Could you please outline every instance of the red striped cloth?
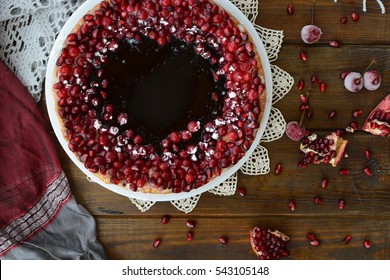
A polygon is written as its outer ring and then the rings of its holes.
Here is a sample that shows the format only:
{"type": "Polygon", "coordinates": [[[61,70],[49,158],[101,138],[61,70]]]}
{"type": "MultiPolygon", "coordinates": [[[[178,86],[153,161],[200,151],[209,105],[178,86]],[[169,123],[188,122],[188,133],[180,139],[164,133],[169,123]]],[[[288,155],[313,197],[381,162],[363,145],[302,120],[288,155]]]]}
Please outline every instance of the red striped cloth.
{"type": "Polygon", "coordinates": [[[6,254],[9,250],[32,237],[51,222],[58,213],[60,209],[70,198],[71,194],[67,180],[61,168],[55,148],[47,131],[47,125],[37,105],[27,90],[5,64],[0,60],[0,256],[6,254]]]}

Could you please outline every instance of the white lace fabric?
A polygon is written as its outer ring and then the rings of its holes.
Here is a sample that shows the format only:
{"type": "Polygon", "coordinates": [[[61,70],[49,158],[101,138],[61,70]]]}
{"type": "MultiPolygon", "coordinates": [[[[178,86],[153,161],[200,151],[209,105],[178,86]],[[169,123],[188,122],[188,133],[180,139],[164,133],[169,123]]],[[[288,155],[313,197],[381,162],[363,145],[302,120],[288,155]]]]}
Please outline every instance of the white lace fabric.
{"type": "MultiPolygon", "coordinates": [[[[0,0],[0,57],[13,71],[28,89],[36,101],[40,100],[48,57],[57,35],[68,18],[85,0],[0,0]]],[[[266,175],[270,170],[270,161],[267,149],[259,144],[248,160],[241,168],[241,172],[248,175],[266,175]]],[[[255,28],[258,32],[263,42],[270,61],[275,61],[281,48],[283,39],[283,32],[262,27],[255,24],[255,28]]],[[[273,104],[283,98],[290,90],[294,82],[290,74],[275,65],[271,65],[273,81],[273,104]]],[[[283,116],[277,108],[272,107],[266,130],[261,141],[266,142],[274,141],[282,137],[286,124],[283,116]]],[[[258,14],[258,0],[231,0],[248,18],[254,24],[258,14]]],[[[235,194],[238,180],[237,172],[227,180],[209,191],[213,194],[223,196],[230,196],[235,194]]],[[[184,199],[171,201],[172,205],[181,211],[188,213],[194,210],[202,195],[197,195],[184,199]]],[[[149,210],[156,202],[130,198],[131,202],[142,212],[149,210]]]]}
{"type": "Polygon", "coordinates": [[[40,100],[46,68],[46,64],[52,47],[57,35],[68,18],[84,1],[82,0],[0,0],[0,57],[11,69],[21,81],[25,85],[36,101],[40,100]]]}

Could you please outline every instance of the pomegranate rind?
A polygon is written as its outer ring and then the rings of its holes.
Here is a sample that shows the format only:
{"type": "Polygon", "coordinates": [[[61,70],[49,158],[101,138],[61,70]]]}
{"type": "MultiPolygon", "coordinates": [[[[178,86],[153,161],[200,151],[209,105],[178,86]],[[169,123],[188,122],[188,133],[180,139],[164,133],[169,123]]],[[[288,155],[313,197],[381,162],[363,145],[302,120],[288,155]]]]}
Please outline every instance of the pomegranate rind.
{"type": "Polygon", "coordinates": [[[334,167],[339,163],[344,156],[345,154],[345,150],[348,143],[348,140],[346,140],[336,135],[336,133],[333,133],[329,136],[327,136],[328,139],[332,139],[334,140],[334,144],[330,147],[332,148],[336,151],[336,155],[333,157],[329,163],[334,167]]]}
{"type": "Polygon", "coordinates": [[[374,108],[367,118],[363,126],[363,130],[370,133],[374,135],[377,135],[383,137],[390,137],[390,94],[389,94],[374,108]],[[384,118],[379,119],[376,117],[378,112],[381,112],[382,117],[384,118]]]}

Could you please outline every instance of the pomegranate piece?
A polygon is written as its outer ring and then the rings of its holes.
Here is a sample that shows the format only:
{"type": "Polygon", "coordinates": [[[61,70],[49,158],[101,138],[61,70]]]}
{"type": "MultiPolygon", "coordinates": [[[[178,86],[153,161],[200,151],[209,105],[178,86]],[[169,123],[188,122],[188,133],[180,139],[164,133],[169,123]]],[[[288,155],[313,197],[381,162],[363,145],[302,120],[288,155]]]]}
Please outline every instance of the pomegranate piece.
{"type": "Polygon", "coordinates": [[[358,14],[354,12],[351,14],[351,19],[355,22],[359,20],[359,14],[358,14]]]}
{"type": "Polygon", "coordinates": [[[190,228],[194,228],[196,224],[196,222],[192,220],[187,220],[186,222],[186,226],[190,228]]]}
{"type": "Polygon", "coordinates": [[[372,91],[376,90],[380,87],[382,79],[381,75],[377,70],[373,69],[364,73],[363,78],[364,84],[364,88],[370,91],[372,91]]]}
{"type": "Polygon", "coordinates": [[[342,72],[340,75],[341,79],[345,79],[346,77],[350,72],[346,71],[342,72]]]}
{"type": "Polygon", "coordinates": [[[278,175],[281,173],[282,173],[283,169],[283,167],[281,163],[278,163],[275,168],[275,174],[278,175]]]}
{"type": "Polygon", "coordinates": [[[240,187],[237,189],[237,191],[241,197],[247,196],[246,195],[246,190],[244,188],[240,187]]]}
{"type": "Polygon", "coordinates": [[[353,117],[356,118],[357,118],[363,114],[363,111],[360,109],[356,110],[354,110],[352,114],[353,117]]]}
{"type": "Polygon", "coordinates": [[[322,33],[321,29],[317,26],[313,25],[305,25],[301,30],[301,37],[304,43],[305,42],[307,44],[312,44],[319,41],[321,37],[322,33]]]}
{"type": "Polygon", "coordinates": [[[345,244],[349,244],[352,238],[351,235],[346,235],[343,240],[345,244]]]}
{"type": "Polygon", "coordinates": [[[305,52],[301,52],[300,55],[301,60],[303,61],[307,61],[307,54],[305,52]]]}
{"type": "Polygon", "coordinates": [[[371,241],[366,239],[366,240],[363,241],[363,246],[368,249],[372,246],[372,245],[371,241]]]}
{"type": "Polygon", "coordinates": [[[344,80],[344,85],[347,90],[351,92],[358,92],[363,88],[364,82],[361,74],[357,72],[351,72],[347,74],[344,80]]]}
{"type": "Polygon", "coordinates": [[[369,115],[365,122],[363,126],[363,130],[372,134],[384,137],[390,137],[390,93],[379,103],[369,115]]]}
{"type": "Polygon", "coordinates": [[[168,224],[170,220],[170,216],[168,215],[164,215],[161,219],[161,223],[164,224],[168,224]]]}
{"type": "Polygon", "coordinates": [[[277,230],[270,229],[265,227],[255,227],[249,231],[250,241],[252,248],[260,260],[275,260],[290,256],[290,252],[287,248],[287,244],[289,240],[288,236],[277,230]]]}
{"type": "Polygon", "coordinates": [[[342,210],[344,209],[346,201],[345,203],[345,199],[339,199],[338,204],[339,202],[339,209],[342,210]]]}
{"type": "Polygon", "coordinates": [[[323,137],[321,137],[314,133],[308,136],[304,137],[301,141],[300,149],[301,153],[301,159],[300,164],[302,167],[308,164],[312,163],[316,164],[323,163],[328,163],[333,166],[337,166],[341,159],[343,158],[348,141],[336,135],[336,133],[323,137]]]}
{"type": "Polygon", "coordinates": [[[294,141],[298,141],[302,139],[306,134],[306,129],[304,125],[300,124],[296,121],[292,121],[288,123],[286,127],[286,134],[290,139],[294,141]]]}
{"type": "Polygon", "coordinates": [[[304,81],[302,80],[301,79],[298,83],[298,88],[299,90],[303,90],[304,86],[304,81]]]}
{"type": "Polygon", "coordinates": [[[187,239],[188,241],[192,241],[193,239],[194,233],[192,231],[188,231],[190,232],[187,232],[187,239]]]}
{"type": "Polygon", "coordinates": [[[152,242],[154,243],[152,244],[154,248],[158,248],[159,247],[161,243],[161,239],[156,239],[152,242]]]}
{"type": "Polygon", "coordinates": [[[306,234],[306,238],[311,241],[317,240],[316,239],[315,233],[311,232],[310,232],[306,234]]]}
{"type": "Polygon", "coordinates": [[[323,205],[324,202],[322,198],[318,196],[314,198],[314,202],[318,205],[323,205]]]}
{"type": "Polygon", "coordinates": [[[290,200],[289,203],[289,207],[291,211],[295,211],[296,205],[295,201],[294,200],[290,200]]]}
{"type": "Polygon", "coordinates": [[[347,17],[343,16],[345,17],[341,17],[340,19],[340,23],[342,24],[346,24],[348,21],[347,17]]]}
{"type": "Polygon", "coordinates": [[[320,241],[316,239],[311,241],[310,240],[310,244],[315,247],[318,247],[320,245],[320,241]]]}
{"type": "Polygon", "coordinates": [[[321,182],[321,187],[324,189],[326,189],[328,185],[328,179],[324,178],[321,182]]]}
{"type": "Polygon", "coordinates": [[[219,242],[224,245],[227,245],[228,244],[228,240],[227,237],[222,236],[220,237],[219,238],[219,242]]]}
{"type": "Polygon", "coordinates": [[[336,117],[337,113],[336,111],[331,111],[330,113],[329,111],[328,118],[331,119],[332,119],[336,117]]]}
{"type": "Polygon", "coordinates": [[[325,92],[327,87],[326,83],[321,82],[319,88],[320,86],[320,91],[323,92],[325,92]]]}
{"type": "Polygon", "coordinates": [[[368,176],[372,176],[372,172],[370,168],[367,167],[363,169],[364,173],[368,176]]]}
{"type": "Polygon", "coordinates": [[[344,175],[349,175],[349,170],[348,170],[345,168],[340,168],[339,173],[341,175],[346,176],[344,175]]]}
{"type": "Polygon", "coordinates": [[[369,159],[371,159],[373,155],[372,151],[371,151],[367,149],[366,149],[364,153],[366,158],[369,159]]]}
{"type": "Polygon", "coordinates": [[[288,4],[287,8],[287,12],[290,16],[291,15],[294,13],[294,8],[293,4],[289,3],[291,4],[288,4]]]}
{"type": "Polygon", "coordinates": [[[339,41],[335,40],[330,40],[329,43],[330,46],[336,48],[340,47],[341,45],[341,43],[339,41]]]}

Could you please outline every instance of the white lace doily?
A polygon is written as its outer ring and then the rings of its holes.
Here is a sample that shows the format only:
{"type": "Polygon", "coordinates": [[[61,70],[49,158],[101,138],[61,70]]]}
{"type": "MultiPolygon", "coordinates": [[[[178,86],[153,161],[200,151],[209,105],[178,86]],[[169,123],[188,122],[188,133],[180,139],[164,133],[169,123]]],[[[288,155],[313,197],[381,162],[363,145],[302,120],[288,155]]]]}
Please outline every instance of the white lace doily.
{"type": "MultiPolygon", "coordinates": [[[[286,123],[282,114],[277,108],[272,107],[266,129],[260,143],[249,158],[240,169],[243,174],[250,175],[264,175],[270,172],[270,161],[267,149],[261,145],[261,142],[269,142],[277,140],[284,134],[286,123]]],[[[254,26],[263,42],[270,62],[274,61],[278,58],[278,54],[281,48],[283,40],[283,31],[279,31],[265,28],[255,24],[254,26]]],[[[290,74],[275,65],[271,65],[273,84],[273,105],[284,97],[290,90],[294,83],[294,80],[290,74]]],[[[236,173],[219,185],[208,191],[213,194],[223,196],[230,196],[235,194],[236,190],[238,177],[236,173]]],[[[258,0],[232,0],[231,2],[234,4],[254,23],[258,13],[258,0]]],[[[184,199],[171,201],[172,205],[182,212],[188,213],[195,209],[201,195],[197,195],[192,197],[184,199]]],[[[133,204],[143,212],[147,211],[155,202],[146,203],[146,201],[130,199],[133,204]]]]}
{"type": "MultiPolygon", "coordinates": [[[[85,0],[9,0],[5,1],[0,0],[0,57],[13,71],[28,89],[35,99],[39,101],[42,90],[42,84],[45,74],[47,60],[56,36],[68,18],[85,0]]],[[[242,173],[250,175],[264,175],[270,171],[270,162],[267,149],[259,145],[247,161],[241,168],[242,173]]],[[[283,32],[254,25],[263,42],[270,61],[276,61],[283,41],[283,32]]],[[[294,82],[293,78],[286,72],[275,65],[271,65],[273,80],[273,104],[283,98],[290,90],[294,82]]],[[[269,119],[265,133],[261,141],[266,142],[274,141],[283,135],[286,123],[283,116],[279,110],[273,107],[269,119]]],[[[254,24],[258,14],[258,0],[231,0],[249,19],[254,24]]],[[[237,172],[227,180],[208,192],[218,195],[225,196],[235,195],[237,183],[237,172]]],[[[197,195],[186,199],[170,201],[178,210],[188,213],[195,208],[201,195],[197,195]]],[[[140,211],[145,212],[153,206],[155,202],[136,199],[129,199],[140,211]]]]}
{"type": "Polygon", "coordinates": [[[33,96],[36,101],[40,100],[42,89],[42,85],[45,75],[47,61],[54,42],[57,35],[68,18],[84,0],[0,0],[0,57],[11,69],[26,87],[33,96]]]}

